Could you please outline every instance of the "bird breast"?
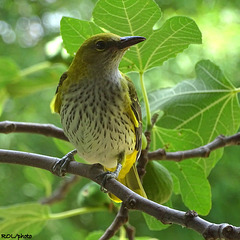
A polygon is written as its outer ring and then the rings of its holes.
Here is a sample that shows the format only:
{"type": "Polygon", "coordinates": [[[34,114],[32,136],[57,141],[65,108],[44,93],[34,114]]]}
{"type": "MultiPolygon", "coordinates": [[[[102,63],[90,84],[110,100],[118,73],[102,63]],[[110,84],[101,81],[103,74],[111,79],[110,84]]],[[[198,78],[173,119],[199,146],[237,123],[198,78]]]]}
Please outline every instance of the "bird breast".
{"type": "Polygon", "coordinates": [[[119,154],[123,152],[128,155],[134,151],[136,142],[135,137],[134,126],[127,112],[127,107],[130,103],[126,102],[126,94],[128,94],[128,89],[123,89],[119,82],[94,79],[94,81],[82,81],[78,84],[74,84],[70,86],[67,92],[63,94],[61,112],[60,112],[63,129],[69,140],[75,147],[81,157],[90,163],[99,163],[108,168],[116,167],[119,154]]]}

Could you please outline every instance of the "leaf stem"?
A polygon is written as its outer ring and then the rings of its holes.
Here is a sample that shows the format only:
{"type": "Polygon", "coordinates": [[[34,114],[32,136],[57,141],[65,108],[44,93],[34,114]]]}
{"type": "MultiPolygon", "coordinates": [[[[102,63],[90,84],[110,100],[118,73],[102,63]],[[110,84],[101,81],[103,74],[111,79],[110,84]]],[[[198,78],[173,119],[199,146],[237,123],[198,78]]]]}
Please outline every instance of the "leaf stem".
{"type": "Polygon", "coordinates": [[[58,219],[62,219],[84,214],[96,212],[103,211],[107,210],[105,209],[107,208],[99,207],[81,207],[83,208],[79,208],[63,212],[57,213],[53,213],[49,215],[49,219],[54,220],[58,219]]]}
{"type": "Polygon", "coordinates": [[[147,124],[146,128],[148,128],[145,130],[149,131],[151,128],[151,115],[149,103],[147,93],[144,82],[144,74],[143,72],[139,72],[140,80],[141,88],[142,92],[145,105],[146,113],[147,124]]]}
{"type": "Polygon", "coordinates": [[[126,238],[126,232],[123,226],[120,228],[120,234],[119,239],[121,240],[125,240],[126,238]]]}
{"type": "Polygon", "coordinates": [[[50,67],[52,64],[52,63],[48,61],[44,61],[44,62],[39,63],[31,66],[22,70],[21,69],[20,75],[21,77],[25,77],[26,76],[34,73],[38,71],[43,70],[50,67]]]}

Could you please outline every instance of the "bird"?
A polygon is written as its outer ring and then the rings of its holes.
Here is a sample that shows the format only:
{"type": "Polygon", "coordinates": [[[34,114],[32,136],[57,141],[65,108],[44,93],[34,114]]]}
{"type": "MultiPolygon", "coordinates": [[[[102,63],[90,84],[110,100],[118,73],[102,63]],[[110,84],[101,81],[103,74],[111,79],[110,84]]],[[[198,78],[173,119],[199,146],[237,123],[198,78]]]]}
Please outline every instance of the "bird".
{"type": "MultiPolygon", "coordinates": [[[[74,58],[68,69],[61,77],[54,97],[51,104],[52,111],[59,114],[64,133],[76,149],[74,153],[78,153],[80,157],[90,164],[101,164],[106,172],[106,179],[113,177],[126,186],[143,197],[147,197],[137,173],[136,164],[141,152],[142,138],[142,123],[141,108],[133,81],[119,70],[119,64],[126,51],[132,46],[144,41],[146,38],[139,36],[131,36],[121,37],[112,33],[101,33],[92,36],[84,41],[76,53],[74,58]]],[[[121,200],[109,192],[109,197],[116,202],[121,202],[121,200]]]]}

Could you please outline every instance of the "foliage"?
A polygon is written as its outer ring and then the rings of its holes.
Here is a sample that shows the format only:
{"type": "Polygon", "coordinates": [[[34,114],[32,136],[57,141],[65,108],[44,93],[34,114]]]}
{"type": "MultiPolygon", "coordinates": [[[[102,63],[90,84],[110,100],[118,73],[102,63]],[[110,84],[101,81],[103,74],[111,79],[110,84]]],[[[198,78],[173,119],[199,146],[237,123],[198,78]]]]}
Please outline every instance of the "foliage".
{"type": "MultiPolygon", "coordinates": [[[[181,72],[180,63],[172,62],[178,58],[187,59],[186,55],[195,49],[191,48],[183,52],[191,44],[201,44],[201,32],[193,19],[183,16],[173,16],[163,21],[161,10],[153,0],[119,1],[99,0],[94,8],[92,15],[92,21],[85,21],[70,17],[63,17],[61,21],[61,33],[65,49],[73,56],[83,41],[92,35],[104,31],[110,31],[122,36],[131,35],[139,35],[148,38],[145,42],[134,47],[126,53],[120,67],[121,71],[128,73],[133,71],[138,72],[138,76],[134,73],[129,74],[134,80],[142,102],[144,121],[147,129],[153,112],[159,112],[160,116],[152,131],[152,138],[151,149],[164,148],[168,151],[175,151],[191,149],[207,143],[220,134],[230,135],[235,133],[239,127],[240,119],[238,94],[240,89],[235,86],[236,81],[231,81],[225,77],[221,69],[214,62],[207,60],[199,60],[195,67],[196,79],[172,82],[164,89],[159,81],[165,73],[158,69],[161,64],[163,69],[170,64],[181,72]]],[[[59,77],[66,69],[65,63],[56,63],[51,60],[33,64],[31,60],[32,54],[28,63],[33,65],[25,69],[21,69],[21,63],[16,64],[15,57],[0,57],[0,113],[3,119],[26,121],[50,122],[59,124],[56,116],[50,116],[50,112],[47,108],[59,77]],[[27,105],[27,115],[22,114],[24,105],[27,105]]],[[[50,208],[58,211],[61,217],[53,218],[49,207],[33,204],[25,204],[11,207],[10,194],[2,204],[10,206],[0,209],[1,225],[0,232],[5,231],[13,233],[12,229],[16,229],[19,223],[23,227],[24,216],[28,219],[27,223],[32,224],[29,231],[27,226],[19,230],[36,235],[44,227],[47,220],[66,218],[79,215],[70,221],[83,229],[81,237],[88,235],[87,231],[96,230],[94,226],[87,226],[87,222],[92,223],[92,217],[103,230],[111,221],[114,214],[110,213],[104,224],[100,219],[107,214],[100,211],[108,211],[105,206],[109,206],[108,202],[103,201],[102,207],[98,206],[75,206],[84,200],[77,202],[77,193],[81,194],[89,184],[85,179],[75,190],[76,194],[70,193],[66,202],[73,202],[66,206],[62,203],[50,208]],[[17,215],[27,208],[30,215],[17,215]],[[66,207],[75,209],[71,212],[64,212],[66,207]],[[22,220],[12,224],[12,219],[22,220]]],[[[211,189],[208,178],[212,170],[223,154],[223,150],[218,150],[206,159],[191,159],[178,163],[164,161],[160,163],[169,171],[173,179],[173,193],[172,198],[168,205],[184,208],[179,201],[179,195],[187,208],[196,210],[199,214],[207,215],[211,209],[211,189]]],[[[70,147],[49,140],[46,146],[42,143],[46,139],[32,140],[33,138],[26,135],[21,137],[16,135],[8,138],[0,136],[0,140],[4,139],[2,148],[11,148],[17,145],[17,149],[32,152],[38,149],[41,153],[50,155],[64,153],[70,147]]],[[[34,174],[25,169],[23,182],[30,181],[32,185],[25,185],[25,191],[33,192],[33,196],[29,193],[18,196],[19,201],[32,201],[33,197],[38,199],[45,195],[49,196],[52,190],[50,184],[57,185],[50,176],[43,176],[39,169],[34,174]],[[37,182],[33,175],[45,180],[37,182]]],[[[164,228],[159,222],[144,216],[149,228],[153,230],[160,230],[164,228]]],[[[13,170],[12,176],[10,167],[6,167],[2,178],[21,178],[17,170],[13,170]]],[[[137,234],[155,236],[144,227],[142,231],[137,229],[137,234]]],[[[97,239],[103,232],[94,232],[87,239],[97,239]]],[[[46,232],[54,233],[54,228],[48,220],[46,232]]],[[[76,238],[80,236],[79,227],[74,230],[76,238]]],[[[69,231],[65,236],[70,232],[73,224],[68,224],[69,231]]],[[[135,218],[144,221],[143,217],[139,215],[135,218]]],[[[0,185],[0,191],[4,192],[4,188],[0,185]]],[[[173,73],[173,78],[179,73],[173,73]]],[[[167,79],[172,77],[165,75],[167,79]]],[[[217,221],[225,221],[223,218],[217,221]]]]}
{"type": "Polygon", "coordinates": [[[0,217],[3,218],[0,229],[1,233],[11,233],[15,235],[16,234],[22,233],[24,235],[29,234],[31,231],[31,235],[35,235],[40,232],[43,227],[45,224],[48,218],[48,206],[41,205],[36,203],[32,203],[34,204],[26,204],[1,208],[0,211],[0,217]]]}

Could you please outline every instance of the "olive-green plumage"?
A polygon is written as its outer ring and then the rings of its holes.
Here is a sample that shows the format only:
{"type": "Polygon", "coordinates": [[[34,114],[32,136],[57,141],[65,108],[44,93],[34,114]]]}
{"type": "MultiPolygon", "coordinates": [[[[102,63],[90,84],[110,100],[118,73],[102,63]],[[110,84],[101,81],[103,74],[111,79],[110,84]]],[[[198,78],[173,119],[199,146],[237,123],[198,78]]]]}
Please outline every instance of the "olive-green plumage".
{"type": "MultiPolygon", "coordinates": [[[[53,110],[60,114],[63,129],[70,142],[74,145],[80,156],[90,163],[101,163],[107,170],[114,171],[118,163],[122,164],[122,168],[117,179],[125,185],[134,191],[145,197],[146,196],[139,179],[136,169],[135,163],[141,151],[141,138],[142,132],[141,111],[140,106],[134,86],[130,79],[121,73],[118,69],[121,59],[127,49],[131,46],[146,39],[142,37],[120,37],[111,33],[102,33],[91,37],[84,42],[79,49],[68,71],[63,74],[60,80],[52,106],[53,110]]],[[[109,196],[115,201],[121,201],[113,195],[109,196]]]]}

